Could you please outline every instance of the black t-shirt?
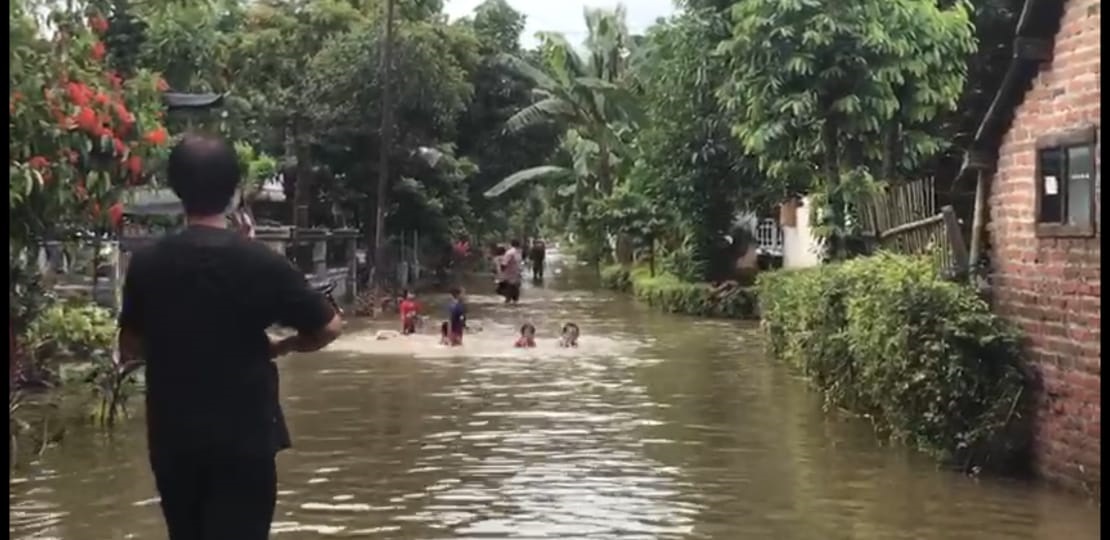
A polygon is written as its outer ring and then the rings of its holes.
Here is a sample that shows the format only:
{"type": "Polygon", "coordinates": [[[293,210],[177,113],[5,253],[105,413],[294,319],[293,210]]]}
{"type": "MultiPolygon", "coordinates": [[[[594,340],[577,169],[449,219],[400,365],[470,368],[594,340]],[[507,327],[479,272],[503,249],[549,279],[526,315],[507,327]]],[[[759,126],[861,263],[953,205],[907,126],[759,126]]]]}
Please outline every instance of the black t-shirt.
{"type": "Polygon", "coordinates": [[[218,454],[267,455],[289,446],[289,437],[278,399],[278,372],[270,357],[267,328],[275,324],[311,333],[324,328],[335,313],[321,294],[309,287],[303,275],[289,261],[262,244],[229,230],[206,227],[190,227],[134,254],[128,268],[119,325],[141,336],[146,367],[148,440],[152,452],[213,452],[218,454]]]}

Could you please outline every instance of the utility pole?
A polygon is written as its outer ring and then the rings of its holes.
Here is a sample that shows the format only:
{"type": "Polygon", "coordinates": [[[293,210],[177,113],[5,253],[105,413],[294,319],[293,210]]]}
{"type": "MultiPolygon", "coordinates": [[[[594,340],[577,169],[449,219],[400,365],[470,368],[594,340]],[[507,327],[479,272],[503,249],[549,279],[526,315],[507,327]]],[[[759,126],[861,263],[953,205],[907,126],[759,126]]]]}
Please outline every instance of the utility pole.
{"type": "Polygon", "coordinates": [[[391,87],[394,0],[386,0],[386,10],[384,34],[381,51],[380,70],[381,92],[381,114],[379,164],[379,173],[376,202],[377,206],[375,219],[373,275],[378,284],[383,283],[386,246],[385,241],[385,217],[389,179],[389,157],[392,140],[392,116],[391,87]]]}

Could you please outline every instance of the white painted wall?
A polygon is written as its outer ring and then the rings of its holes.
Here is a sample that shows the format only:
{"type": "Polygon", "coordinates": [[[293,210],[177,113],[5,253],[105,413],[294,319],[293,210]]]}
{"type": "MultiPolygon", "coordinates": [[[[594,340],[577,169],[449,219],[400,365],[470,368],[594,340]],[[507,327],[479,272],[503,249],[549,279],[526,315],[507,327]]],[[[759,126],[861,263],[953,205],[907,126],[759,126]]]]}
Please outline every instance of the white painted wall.
{"type": "Polygon", "coordinates": [[[803,268],[816,266],[820,264],[824,243],[813,237],[810,226],[810,199],[806,196],[796,210],[795,227],[782,226],[783,242],[783,268],[803,268]]]}

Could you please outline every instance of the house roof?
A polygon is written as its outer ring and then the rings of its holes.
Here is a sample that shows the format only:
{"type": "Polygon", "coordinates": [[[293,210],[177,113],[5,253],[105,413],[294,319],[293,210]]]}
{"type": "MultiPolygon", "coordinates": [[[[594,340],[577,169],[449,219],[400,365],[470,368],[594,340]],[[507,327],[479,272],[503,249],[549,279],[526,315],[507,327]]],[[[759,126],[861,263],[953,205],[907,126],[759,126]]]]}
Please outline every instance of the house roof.
{"type": "Polygon", "coordinates": [[[158,189],[146,187],[129,189],[124,192],[123,199],[126,214],[134,216],[153,216],[157,215],[166,216],[178,215],[182,213],[181,203],[172,190],[165,188],[158,189]]]}
{"type": "MultiPolygon", "coordinates": [[[[133,216],[171,216],[180,215],[183,211],[180,201],[170,188],[137,187],[124,191],[123,200],[126,214],[133,216]]],[[[274,177],[264,182],[258,195],[257,201],[284,203],[286,199],[279,177],[274,177]]]]}
{"type": "Polygon", "coordinates": [[[219,106],[224,102],[225,94],[208,93],[202,94],[167,92],[163,94],[163,100],[168,109],[174,110],[185,109],[206,109],[219,106]]]}
{"type": "Polygon", "coordinates": [[[1059,29],[1066,0],[1025,0],[1016,28],[1011,61],[998,90],[982,120],[968,149],[965,153],[963,163],[957,177],[957,181],[972,171],[994,170],[997,160],[997,154],[1003,138],[1011,127],[1016,109],[1023,101],[1043,63],[1052,60],[1055,35],[1059,29]]]}

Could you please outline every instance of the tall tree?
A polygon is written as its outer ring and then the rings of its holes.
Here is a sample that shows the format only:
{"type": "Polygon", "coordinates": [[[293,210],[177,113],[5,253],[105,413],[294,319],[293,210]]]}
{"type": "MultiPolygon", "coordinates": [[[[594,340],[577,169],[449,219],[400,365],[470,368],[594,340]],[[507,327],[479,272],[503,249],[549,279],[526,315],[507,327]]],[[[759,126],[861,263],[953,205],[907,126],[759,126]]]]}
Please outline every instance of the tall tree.
{"type": "Polygon", "coordinates": [[[677,223],[675,250],[689,249],[689,253],[674,253],[670,270],[689,280],[722,280],[732,273],[732,244],[726,241],[739,209],[764,210],[770,199],[781,195],[781,187],[767,182],[730,132],[730,126],[715,96],[716,89],[725,81],[728,73],[727,58],[707,54],[730,35],[726,12],[710,9],[689,8],[682,13],[650,29],[635,70],[644,103],[646,120],[636,139],[640,158],[632,175],[633,189],[647,196],[655,207],[669,209],[677,223]]]}
{"type": "MultiPolygon", "coordinates": [[[[517,75],[499,58],[505,54],[536,60],[535,51],[521,51],[520,38],[525,25],[525,16],[511,7],[505,0],[486,0],[475,9],[473,15],[457,22],[458,26],[472,33],[477,41],[481,59],[471,76],[475,95],[460,119],[457,152],[475,162],[479,170],[468,180],[470,203],[475,213],[474,233],[481,237],[492,235],[500,236],[509,230],[520,231],[509,222],[517,201],[527,201],[519,208],[525,208],[531,218],[543,212],[543,198],[536,193],[536,187],[514,190],[495,200],[485,199],[483,193],[511,173],[545,162],[555,150],[559,133],[558,126],[550,124],[511,134],[503,128],[511,116],[531,103],[533,84],[517,75]]],[[[516,221],[535,224],[537,219],[522,219],[516,221]]],[[[539,231],[527,231],[534,235],[539,231]]]]}
{"type": "Polygon", "coordinates": [[[732,39],[721,48],[730,56],[732,76],[718,94],[732,115],[733,131],[748,152],[758,155],[761,168],[770,176],[815,189],[823,227],[819,230],[834,237],[835,256],[843,256],[849,205],[871,181],[911,167],[939,151],[944,143],[932,121],[940,113],[954,108],[965,81],[966,65],[952,58],[964,58],[975,47],[967,8],[962,2],[943,9],[931,0],[866,0],[844,3],[827,0],[744,0],[734,4],[732,39]]]}
{"type": "Polygon", "coordinates": [[[575,178],[575,187],[584,195],[588,192],[604,195],[610,194],[618,179],[617,168],[628,154],[626,144],[630,130],[638,118],[638,105],[626,83],[626,69],[631,43],[624,22],[623,6],[613,11],[587,9],[585,13],[589,34],[586,42],[587,54],[585,58],[560,34],[543,34],[541,49],[543,66],[539,67],[507,54],[502,60],[517,73],[535,86],[536,101],[518,112],[506,121],[505,128],[508,132],[520,132],[538,125],[557,124],[565,129],[561,145],[570,152],[574,166],[542,166],[514,173],[487,191],[486,196],[496,197],[523,182],[550,176],[575,178]]]}

